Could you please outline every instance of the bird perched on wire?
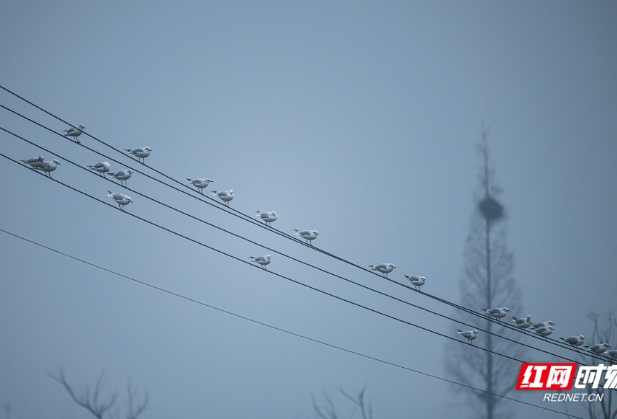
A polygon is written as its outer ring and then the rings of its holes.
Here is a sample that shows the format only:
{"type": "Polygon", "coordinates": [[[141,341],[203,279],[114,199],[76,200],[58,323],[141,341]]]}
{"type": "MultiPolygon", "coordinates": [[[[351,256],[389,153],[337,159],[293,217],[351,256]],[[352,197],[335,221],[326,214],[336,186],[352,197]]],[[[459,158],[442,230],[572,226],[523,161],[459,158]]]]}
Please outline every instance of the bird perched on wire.
{"type": "Polygon", "coordinates": [[[469,330],[467,331],[457,330],[458,335],[459,334],[463,337],[467,339],[468,343],[469,344],[473,345],[472,341],[476,339],[478,335],[478,331],[476,330],[469,330]]]}
{"type": "Polygon", "coordinates": [[[300,230],[294,229],[296,235],[297,235],[303,238],[311,245],[312,245],[312,240],[315,240],[319,234],[316,230],[300,230]]]}
{"type": "Polygon", "coordinates": [[[537,329],[546,327],[551,326],[555,326],[555,323],[549,320],[550,321],[535,323],[531,326],[531,329],[537,329]]]}
{"type": "Polygon", "coordinates": [[[103,177],[105,177],[105,173],[109,172],[110,168],[110,163],[106,162],[100,162],[94,165],[88,165],[88,166],[91,170],[99,172],[99,174],[103,177]]]}
{"type": "Polygon", "coordinates": [[[271,223],[277,220],[278,216],[277,217],[276,211],[266,211],[262,212],[258,210],[257,211],[256,210],[258,216],[267,224],[265,225],[271,226],[271,223]]]}
{"type": "Polygon", "coordinates": [[[132,176],[133,172],[131,169],[127,169],[113,173],[109,173],[109,175],[121,181],[121,185],[126,186],[126,181],[132,176]]]}
{"type": "Polygon", "coordinates": [[[601,354],[605,352],[605,351],[611,347],[608,343],[603,343],[601,344],[596,344],[589,346],[584,346],[587,348],[592,352],[596,354],[601,354]]]}
{"type": "Polygon", "coordinates": [[[213,190],[212,193],[218,196],[224,203],[228,208],[229,206],[229,201],[230,201],[234,199],[234,194],[233,190],[223,191],[217,191],[213,190]]]}
{"type": "Polygon", "coordinates": [[[24,163],[31,166],[33,169],[40,167],[44,161],[44,157],[42,156],[38,156],[40,157],[31,158],[27,160],[20,160],[24,163]]]}
{"type": "Polygon", "coordinates": [[[580,336],[571,336],[567,338],[564,338],[560,337],[560,339],[569,344],[573,346],[578,352],[578,347],[582,345],[584,343],[584,339],[585,339],[583,335],[578,335],[580,336]]]}
{"type": "Polygon", "coordinates": [[[114,199],[116,203],[118,203],[120,209],[124,211],[124,206],[129,204],[133,202],[132,199],[128,196],[124,194],[114,193],[110,191],[107,192],[109,192],[107,196],[108,196],[114,199]]]}
{"type": "Polygon", "coordinates": [[[60,163],[58,160],[55,159],[51,161],[43,161],[40,166],[37,167],[33,167],[34,169],[43,171],[46,175],[47,176],[51,178],[51,176],[50,172],[54,171],[60,163]]]}
{"type": "Polygon", "coordinates": [[[267,265],[271,263],[271,255],[267,255],[254,257],[255,256],[250,256],[250,259],[254,262],[260,264],[263,269],[267,269],[266,266],[267,265]]]}
{"type": "Polygon", "coordinates": [[[414,285],[417,291],[420,291],[420,287],[425,284],[425,277],[423,276],[412,276],[404,275],[410,282],[413,286],[414,285]]]}
{"type": "Polygon", "coordinates": [[[140,147],[135,149],[124,149],[129,153],[134,155],[139,159],[137,160],[145,164],[145,158],[149,156],[151,153],[152,149],[148,146],[144,147],[140,147]]]}
{"type": "Polygon", "coordinates": [[[374,265],[367,266],[373,270],[376,270],[380,272],[381,272],[384,277],[388,278],[387,274],[391,272],[395,267],[395,265],[391,263],[380,263],[382,264],[374,265]]]}
{"type": "Polygon", "coordinates": [[[510,310],[506,307],[501,307],[503,308],[498,308],[482,309],[485,313],[501,321],[500,319],[506,316],[506,313],[510,310]]]}
{"type": "Polygon", "coordinates": [[[610,356],[612,358],[617,359],[617,350],[608,350],[607,352],[610,356]]]}
{"type": "Polygon", "coordinates": [[[526,333],[525,329],[531,326],[532,324],[531,316],[529,315],[528,314],[526,318],[519,318],[512,316],[513,321],[515,322],[515,326],[522,330],[525,334],[526,333]]]}
{"type": "Polygon", "coordinates": [[[188,181],[194,185],[197,189],[199,193],[203,194],[203,189],[207,188],[208,185],[213,182],[213,181],[207,178],[199,178],[191,179],[187,178],[188,181]]]}
{"type": "Polygon", "coordinates": [[[80,144],[79,140],[76,138],[82,134],[85,127],[83,124],[79,124],[77,128],[72,128],[72,127],[66,130],[64,130],[65,134],[63,134],[64,136],[69,137],[73,137],[73,141],[79,144],[80,144]]]}
{"type": "Polygon", "coordinates": [[[534,332],[537,334],[541,336],[546,340],[547,340],[547,336],[548,336],[552,333],[554,329],[553,326],[548,326],[544,327],[536,328],[535,327],[534,332]]]}

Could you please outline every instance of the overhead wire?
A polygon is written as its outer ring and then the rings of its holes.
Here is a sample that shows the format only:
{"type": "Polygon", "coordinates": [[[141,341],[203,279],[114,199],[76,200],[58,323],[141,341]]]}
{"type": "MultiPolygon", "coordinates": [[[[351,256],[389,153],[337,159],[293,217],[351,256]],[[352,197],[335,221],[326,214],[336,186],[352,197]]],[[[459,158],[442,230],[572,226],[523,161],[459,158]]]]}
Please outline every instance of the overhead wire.
{"type": "MultiPolygon", "coordinates": [[[[241,212],[235,209],[224,206],[213,198],[207,197],[210,200],[216,202],[218,206],[213,205],[213,204],[177,188],[132,167],[128,166],[131,169],[151,179],[217,208],[276,234],[286,237],[291,240],[364,271],[382,278],[379,274],[362,266],[319,248],[308,244],[291,235],[281,231],[271,226],[267,226],[258,222],[248,215],[241,212]]],[[[431,294],[424,292],[419,293],[428,297],[474,316],[484,319],[519,332],[520,330],[509,324],[502,323],[491,317],[452,302],[436,297],[431,294]]],[[[56,115],[50,112],[1,85],[0,89],[4,90],[14,96],[45,113],[75,129],[79,129],[56,115]]],[[[69,141],[74,142],[61,134],[11,109],[0,104],[1,107],[69,141]]],[[[141,165],[155,172],[193,192],[196,192],[187,185],[160,171],[144,163],[137,161],[141,165]]],[[[97,138],[87,132],[83,131],[83,134],[108,147],[124,156],[127,156],[122,151],[104,141],[97,138]]],[[[106,155],[83,144],[79,143],[79,145],[99,155],[117,163],[122,164],[118,161],[106,155]]],[[[385,280],[412,291],[418,291],[409,286],[385,277],[385,280]]],[[[553,342],[558,346],[565,347],[558,340],[553,342]]],[[[540,339],[539,335],[532,337],[540,339]]]]}
{"type": "Polygon", "coordinates": [[[82,263],[133,282],[184,300],[196,304],[203,306],[240,319],[283,333],[344,352],[407,371],[466,388],[482,393],[487,394],[517,403],[521,403],[528,406],[579,419],[583,418],[531,403],[520,400],[504,395],[481,389],[425,372],[353,350],[317,339],[241,315],[233,312],[169,290],[112,270],[69,254],[27,238],[0,228],[0,232],[4,233],[13,237],[82,263]]]}
{"type": "MultiPolygon", "coordinates": [[[[406,325],[411,326],[435,335],[466,345],[468,344],[461,340],[428,328],[369,307],[351,300],[329,292],[276,272],[258,267],[250,262],[185,235],[174,230],[135,214],[121,209],[88,193],[54,178],[48,177],[43,174],[36,171],[37,174],[57,183],[107,206],[164,231],[184,239],[244,264],[265,272],[319,293],[360,308],[406,325]]],[[[475,348],[508,359],[518,362],[524,363],[523,360],[501,353],[478,346],[470,345],[475,348]]],[[[16,160],[0,152],[0,156],[31,172],[35,172],[21,164],[16,160]]]]}
{"type": "MultiPolygon", "coordinates": [[[[283,236],[307,247],[379,277],[397,285],[477,317],[536,339],[545,341],[559,347],[577,352],[569,345],[552,338],[543,338],[539,336],[525,333],[509,323],[504,323],[484,314],[433,295],[423,291],[418,291],[407,285],[380,275],[373,271],[319,248],[306,243],[290,235],[270,226],[266,226],[240,211],[224,206],[212,198],[205,197],[219,205],[215,205],[196,196],[138,170],[83,144],[79,143],[79,145],[99,155],[119,164],[123,164],[136,172],[175,190],[251,223],[279,235],[283,236]]],[[[0,84],[1,89],[60,121],[76,129],[79,129],[59,117],[8,89],[0,84]]],[[[61,134],[5,106],[0,104],[1,107],[69,141],[74,142],[61,134]]],[[[187,185],[152,167],[130,158],[134,161],[195,193],[195,191],[187,185]]],[[[84,131],[84,134],[126,157],[125,153],[104,141],[99,139],[84,131]]],[[[500,335],[471,325],[459,320],[455,320],[440,314],[432,313],[465,325],[506,339],[511,340],[500,335]]],[[[278,253],[302,263],[306,263],[265,246],[259,245],[271,251],[278,253]]],[[[307,264],[313,268],[323,271],[347,281],[347,279],[314,266],[307,264]]],[[[351,281],[352,283],[382,294],[381,292],[351,281]]],[[[528,345],[512,340],[524,346],[528,345]]],[[[589,356],[595,357],[595,353],[589,356]]],[[[190,216],[195,219],[199,218],[190,216]]]]}
{"type": "MultiPolygon", "coordinates": [[[[124,188],[156,203],[174,211],[241,239],[256,245],[300,263],[370,291],[402,303],[454,322],[476,329],[519,345],[574,362],[575,361],[545,350],[536,347],[484,329],[442,314],[386,293],[336,274],[283,253],[220,227],[192,215],[131,188],[126,187],[124,188]]],[[[93,172],[63,156],[37,144],[0,126],[1,130],[21,140],[37,147],[47,152],[55,155],[77,167],[93,175],[98,176],[93,172]]],[[[117,184],[109,179],[105,178],[110,183],[117,184]]]]}

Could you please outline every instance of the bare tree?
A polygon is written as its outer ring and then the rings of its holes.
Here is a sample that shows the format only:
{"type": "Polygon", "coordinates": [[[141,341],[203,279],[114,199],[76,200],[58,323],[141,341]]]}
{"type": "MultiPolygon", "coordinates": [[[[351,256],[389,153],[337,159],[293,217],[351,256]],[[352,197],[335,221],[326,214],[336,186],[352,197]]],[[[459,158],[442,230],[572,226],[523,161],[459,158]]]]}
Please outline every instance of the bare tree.
{"type": "MultiPolygon", "coordinates": [[[[521,292],[513,277],[513,255],[508,249],[506,237],[505,209],[497,199],[503,192],[494,181],[495,174],[490,162],[489,148],[487,142],[487,130],[483,127],[481,143],[477,146],[481,159],[478,188],[474,194],[475,208],[471,218],[470,231],[466,241],[464,255],[465,263],[460,282],[461,305],[479,311],[492,308],[507,307],[514,316],[526,316],[522,311],[521,292]]],[[[513,417],[514,413],[512,407],[504,407],[504,399],[493,394],[506,394],[514,390],[520,364],[481,350],[451,341],[446,343],[446,354],[445,363],[446,369],[453,379],[466,385],[486,390],[481,392],[458,386],[452,387],[453,394],[464,396],[465,401],[462,405],[473,410],[470,415],[491,419],[495,417],[506,418],[513,417]],[[478,403],[468,403],[470,394],[474,396],[478,403]]],[[[488,350],[519,358],[523,356],[523,348],[486,333],[480,333],[477,342],[488,350]]],[[[466,323],[479,325],[484,330],[516,339],[517,333],[505,327],[496,327],[490,320],[479,320],[476,316],[458,311],[453,314],[466,323]]],[[[503,321],[510,321],[509,317],[503,321]]]]}
{"type": "MultiPolygon", "coordinates": [[[[85,390],[78,394],[68,382],[63,371],[64,370],[60,370],[58,375],[48,374],[49,377],[63,385],[66,390],[74,402],[87,410],[97,419],[102,419],[110,413],[115,404],[117,397],[116,393],[103,400],[101,394],[105,385],[105,374],[104,369],[99,376],[92,391],[89,387],[85,387],[85,390]]],[[[127,419],[137,419],[147,407],[149,399],[147,392],[143,397],[139,398],[136,390],[129,383],[127,387],[127,419]]]]}
{"type": "MultiPolygon", "coordinates": [[[[601,401],[592,402],[586,403],[576,403],[575,406],[584,406],[590,419],[617,419],[617,399],[616,390],[606,390],[601,386],[596,389],[592,389],[591,386],[587,386],[586,391],[588,395],[593,393],[601,396],[601,401]]],[[[590,312],[587,317],[593,322],[593,331],[591,336],[586,338],[590,345],[600,343],[608,343],[613,349],[617,343],[617,319],[611,312],[604,316],[600,316],[595,312],[590,312]]],[[[604,362],[593,357],[580,354],[578,356],[582,363],[588,365],[597,365],[604,362]]],[[[564,406],[567,414],[567,405],[564,406]]]]}
{"type": "MultiPolygon", "coordinates": [[[[372,410],[372,406],[370,402],[366,403],[365,394],[366,386],[358,392],[358,396],[354,397],[341,388],[339,389],[342,395],[352,403],[353,409],[349,417],[352,418],[357,407],[360,411],[363,419],[373,419],[372,410]]],[[[319,405],[313,394],[311,396],[314,410],[321,419],[338,419],[339,417],[336,412],[335,404],[329,396],[324,393],[323,398],[326,402],[319,405]]]]}

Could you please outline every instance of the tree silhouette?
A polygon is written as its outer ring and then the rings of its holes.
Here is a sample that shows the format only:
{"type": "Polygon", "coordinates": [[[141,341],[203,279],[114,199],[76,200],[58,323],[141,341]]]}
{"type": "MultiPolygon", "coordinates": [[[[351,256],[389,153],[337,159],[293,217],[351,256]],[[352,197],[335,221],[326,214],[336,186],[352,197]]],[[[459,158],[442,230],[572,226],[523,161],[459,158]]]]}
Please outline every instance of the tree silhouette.
{"type": "MultiPolygon", "coordinates": [[[[102,419],[107,415],[111,413],[111,409],[114,407],[118,394],[114,394],[102,400],[101,396],[105,383],[105,372],[102,371],[97,380],[92,391],[88,386],[81,393],[77,393],[74,389],[68,382],[63,371],[61,369],[58,375],[47,374],[53,379],[58,382],[65,388],[69,395],[75,403],[89,411],[96,419],[102,419]]],[[[133,389],[129,382],[127,389],[127,410],[126,419],[137,419],[144,411],[147,407],[149,400],[147,393],[139,400],[136,389],[133,389]]]]}
{"type": "MultiPolygon", "coordinates": [[[[508,249],[506,237],[506,212],[504,206],[497,199],[503,192],[494,181],[495,174],[490,162],[489,148],[487,142],[487,130],[483,128],[481,141],[477,148],[481,159],[478,187],[474,193],[475,208],[472,215],[464,252],[464,268],[460,281],[461,305],[477,311],[499,307],[507,307],[514,316],[526,316],[522,311],[521,292],[512,276],[513,272],[513,255],[508,249]]],[[[459,386],[452,387],[452,391],[456,396],[453,403],[459,403],[471,410],[470,415],[489,419],[513,417],[514,413],[511,407],[504,408],[505,399],[494,396],[490,393],[505,395],[514,390],[520,365],[515,362],[469,346],[450,341],[445,346],[446,355],[445,362],[446,370],[454,380],[470,386],[483,389],[486,393],[479,392],[459,386]],[[469,403],[471,395],[477,403],[469,403]]],[[[480,332],[474,344],[484,347],[488,350],[506,354],[518,358],[524,356],[522,347],[489,334],[480,332]]],[[[458,311],[453,315],[468,324],[477,324],[482,329],[515,339],[519,336],[515,331],[499,326],[488,320],[481,320],[470,314],[458,311]]],[[[512,317],[508,316],[502,320],[510,322],[512,317]]]]}

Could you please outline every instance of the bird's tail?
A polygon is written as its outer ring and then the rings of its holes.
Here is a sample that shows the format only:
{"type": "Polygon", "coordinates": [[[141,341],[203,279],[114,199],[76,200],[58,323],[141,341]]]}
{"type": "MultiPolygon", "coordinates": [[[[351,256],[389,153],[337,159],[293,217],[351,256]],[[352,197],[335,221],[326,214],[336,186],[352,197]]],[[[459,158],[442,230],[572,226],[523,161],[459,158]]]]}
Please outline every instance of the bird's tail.
{"type": "Polygon", "coordinates": [[[562,337],[558,338],[565,341],[566,340],[562,337]]]}
{"type": "Polygon", "coordinates": [[[125,151],[129,152],[133,151],[130,149],[124,149],[125,151]]]}

